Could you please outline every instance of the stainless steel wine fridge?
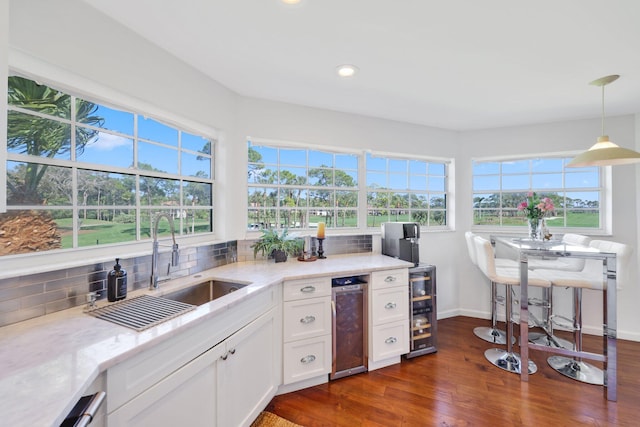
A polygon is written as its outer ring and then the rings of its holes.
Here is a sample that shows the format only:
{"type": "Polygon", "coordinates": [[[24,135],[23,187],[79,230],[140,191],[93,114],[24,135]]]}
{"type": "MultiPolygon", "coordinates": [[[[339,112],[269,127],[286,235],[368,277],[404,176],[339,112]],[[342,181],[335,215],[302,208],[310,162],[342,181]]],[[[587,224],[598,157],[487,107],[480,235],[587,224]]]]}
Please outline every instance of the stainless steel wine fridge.
{"type": "Polygon", "coordinates": [[[432,265],[420,264],[417,266],[409,269],[409,287],[410,309],[411,314],[410,323],[411,327],[410,342],[410,352],[404,356],[408,358],[436,352],[437,348],[436,281],[436,267],[432,265]]]}

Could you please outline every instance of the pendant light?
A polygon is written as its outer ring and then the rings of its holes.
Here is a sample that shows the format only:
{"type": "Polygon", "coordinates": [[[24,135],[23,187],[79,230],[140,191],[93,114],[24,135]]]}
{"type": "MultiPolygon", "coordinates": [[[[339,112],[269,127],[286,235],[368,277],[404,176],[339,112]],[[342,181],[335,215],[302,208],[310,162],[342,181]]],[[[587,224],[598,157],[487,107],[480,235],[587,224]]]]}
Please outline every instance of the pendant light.
{"type": "Polygon", "coordinates": [[[604,87],[608,84],[613,82],[619,78],[619,75],[609,75],[590,82],[591,85],[602,87],[602,132],[596,143],[590,149],[576,157],[565,166],[570,167],[603,166],[614,165],[622,165],[640,162],[640,153],[635,151],[620,147],[609,140],[609,138],[604,131],[604,87]]]}

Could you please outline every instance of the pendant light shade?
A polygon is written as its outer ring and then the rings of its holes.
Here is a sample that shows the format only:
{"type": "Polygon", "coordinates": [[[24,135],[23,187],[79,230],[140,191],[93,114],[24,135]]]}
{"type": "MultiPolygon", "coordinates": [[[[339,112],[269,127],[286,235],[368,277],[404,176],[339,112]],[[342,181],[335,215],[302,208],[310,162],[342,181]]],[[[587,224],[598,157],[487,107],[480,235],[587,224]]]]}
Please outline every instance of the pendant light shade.
{"type": "Polygon", "coordinates": [[[622,165],[640,162],[640,153],[632,150],[620,147],[609,140],[608,136],[604,134],[604,86],[618,79],[620,75],[611,75],[595,80],[589,84],[602,87],[602,135],[597,139],[597,143],[593,145],[590,149],[576,157],[565,166],[569,167],[603,166],[616,165],[622,165]]]}

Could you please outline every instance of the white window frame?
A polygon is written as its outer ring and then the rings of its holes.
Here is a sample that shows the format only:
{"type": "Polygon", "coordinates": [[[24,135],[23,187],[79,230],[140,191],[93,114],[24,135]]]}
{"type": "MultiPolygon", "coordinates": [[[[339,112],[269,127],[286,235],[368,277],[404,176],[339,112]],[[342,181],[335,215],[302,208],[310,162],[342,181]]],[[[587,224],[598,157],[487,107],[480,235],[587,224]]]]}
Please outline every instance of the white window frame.
{"type": "MultiPolygon", "coordinates": [[[[599,167],[600,190],[600,227],[596,228],[586,227],[551,227],[557,234],[570,233],[576,233],[594,235],[610,235],[612,231],[612,207],[613,203],[612,199],[612,169],[610,165],[603,167],[599,167]]],[[[470,165],[471,175],[470,179],[471,207],[470,211],[471,219],[471,227],[472,231],[481,232],[489,232],[498,234],[503,233],[519,233],[523,232],[524,228],[515,226],[475,225],[473,220],[474,212],[473,199],[476,193],[473,187],[473,180],[475,176],[473,173],[473,166],[475,162],[503,162],[529,160],[551,158],[571,158],[577,156],[578,152],[570,151],[572,152],[559,152],[540,154],[529,154],[514,156],[484,157],[475,157],[470,160],[470,165]]],[[[557,191],[557,189],[533,189],[534,192],[557,191]]],[[[572,187],[564,187],[559,191],[571,191],[572,187]]],[[[588,191],[581,188],[576,188],[577,191],[588,191]]],[[[502,188],[493,192],[502,193],[502,188]]],[[[525,192],[530,190],[521,190],[525,192]]]]}
{"type": "MultiPolygon", "coordinates": [[[[45,62],[18,50],[9,48],[9,75],[17,74],[53,87],[79,97],[108,106],[115,106],[131,111],[145,112],[148,116],[186,131],[205,136],[216,142],[220,140],[220,133],[215,129],[146,102],[45,62]]],[[[115,251],[122,258],[148,255],[152,250],[148,239],[138,241],[96,246],[3,256],[2,260],[11,260],[12,268],[0,272],[0,278],[84,265],[112,258],[115,251]]],[[[192,235],[175,236],[182,247],[213,243],[215,237],[215,228],[212,232],[192,235]]],[[[213,158],[212,167],[213,192],[212,197],[212,229],[216,217],[215,194],[215,162],[217,162],[216,144],[212,144],[211,154],[213,158]]],[[[0,186],[6,189],[6,167],[7,153],[6,138],[2,142],[3,162],[0,177],[0,186]]],[[[7,111],[6,88],[4,110],[7,111]]],[[[3,201],[6,205],[6,193],[0,193],[4,195],[3,201]]]]}
{"type": "MultiPolygon", "coordinates": [[[[436,163],[443,163],[445,167],[446,226],[422,226],[421,231],[433,232],[451,231],[455,229],[454,223],[455,201],[453,195],[455,191],[455,162],[453,158],[425,156],[395,152],[390,152],[356,149],[347,149],[340,147],[272,139],[247,136],[245,142],[250,142],[255,145],[262,145],[277,148],[284,148],[303,149],[355,155],[358,157],[358,205],[357,209],[358,227],[354,228],[341,227],[337,228],[327,228],[327,234],[346,234],[350,232],[359,233],[366,232],[370,233],[380,231],[380,227],[367,227],[367,208],[366,158],[367,153],[371,155],[402,160],[418,160],[436,163]]],[[[257,231],[247,230],[248,239],[260,235],[257,231]]],[[[245,223],[248,222],[248,199],[245,208],[245,223]]],[[[305,233],[314,230],[308,228],[304,229],[300,228],[294,231],[305,233]]],[[[246,190],[247,194],[250,186],[248,180],[246,190]]],[[[249,164],[245,159],[245,165],[249,164]]]]}

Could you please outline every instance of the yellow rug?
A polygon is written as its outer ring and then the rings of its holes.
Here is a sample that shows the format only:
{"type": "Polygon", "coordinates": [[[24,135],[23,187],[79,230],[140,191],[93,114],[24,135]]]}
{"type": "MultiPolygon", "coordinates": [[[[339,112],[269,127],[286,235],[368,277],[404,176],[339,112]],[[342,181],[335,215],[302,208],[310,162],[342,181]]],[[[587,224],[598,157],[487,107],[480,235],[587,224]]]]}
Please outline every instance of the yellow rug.
{"type": "Polygon", "coordinates": [[[296,424],[269,412],[263,411],[252,424],[251,427],[304,427],[296,424]]]}

